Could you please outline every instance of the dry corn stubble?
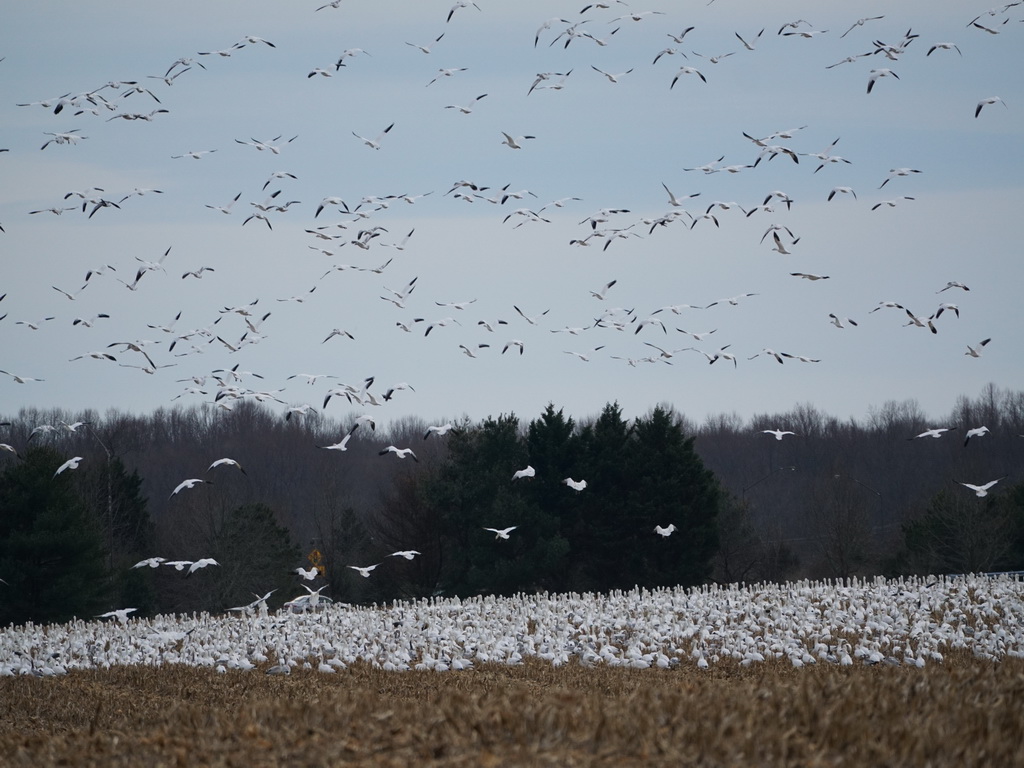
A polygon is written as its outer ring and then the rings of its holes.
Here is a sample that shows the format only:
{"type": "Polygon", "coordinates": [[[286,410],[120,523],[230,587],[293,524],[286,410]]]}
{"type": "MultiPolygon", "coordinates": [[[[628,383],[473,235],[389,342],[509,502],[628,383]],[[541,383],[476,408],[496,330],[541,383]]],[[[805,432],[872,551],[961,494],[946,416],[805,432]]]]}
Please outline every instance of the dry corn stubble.
{"type": "Polygon", "coordinates": [[[119,668],[47,678],[0,678],[0,762],[15,765],[306,765],[644,765],[1024,765],[1020,745],[1024,739],[1024,660],[1010,659],[997,663],[977,660],[967,654],[949,654],[944,664],[923,668],[876,666],[792,668],[787,661],[744,666],[724,661],[711,669],[639,670],[581,667],[575,663],[557,668],[535,660],[518,667],[483,665],[469,672],[383,672],[362,664],[331,675],[297,669],[288,677],[268,677],[259,671],[218,673],[190,668],[119,668]]]}

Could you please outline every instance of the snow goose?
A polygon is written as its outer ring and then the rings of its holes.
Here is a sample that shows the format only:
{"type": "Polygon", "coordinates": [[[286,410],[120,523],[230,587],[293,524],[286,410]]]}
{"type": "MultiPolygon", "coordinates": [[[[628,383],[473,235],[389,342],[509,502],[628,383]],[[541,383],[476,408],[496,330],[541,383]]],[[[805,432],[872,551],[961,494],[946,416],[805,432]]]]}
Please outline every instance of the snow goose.
{"type": "Polygon", "coordinates": [[[369,139],[353,132],[353,135],[360,139],[367,146],[376,150],[380,149],[381,142],[386,134],[393,128],[394,123],[391,123],[373,139],[369,139]]]}
{"type": "Polygon", "coordinates": [[[511,526],[503,529],[500,529],[484,527],[483,530],[495,533],[496,534],[495,539],[500,539],[509,540],[509,534],[519,526],[511,526]]]}
{"type": "Polygon", "coordinates": [[[959,481],[955,481],[975,492],[975,495],[980,498],[988,495],[989,489],[1001,480],[1005,479],[1005,475],[982,485],[976,485],[959,481]]]}

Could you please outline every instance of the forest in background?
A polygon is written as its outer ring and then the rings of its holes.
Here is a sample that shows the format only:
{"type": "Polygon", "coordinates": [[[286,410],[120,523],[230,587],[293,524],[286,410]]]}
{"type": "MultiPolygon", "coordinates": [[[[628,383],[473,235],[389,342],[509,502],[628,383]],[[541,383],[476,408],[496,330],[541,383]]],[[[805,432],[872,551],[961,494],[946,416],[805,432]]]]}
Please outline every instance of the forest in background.
{"type": "Polygon", "coordinates": [[[305,593],[304,584],[344,603],[485,592],[586,591],[678,584],[1005,570],[1024,567],[1024,487],[1017,472],[1024,458],[1024,394],[988,386],[975,398],[961,396],[942,419],[924,414],[915,401],[884,403],[862,420],[838,420],[806,404],[778,414],[716,415],[698,424],[664,403],[629,421],[615,403],[578,420],[553,404],[528,422],[508,413],[474,423],[463,417],[445,436],[427,435],[428,423],[412,416],[354,430],[345,451],[324,449],[350,433],[360,411],[336,419],[314,411],[288,418],[256,401],[239,401],[230,412],[208,406],[162,408],[147,416],[30,410],[2,418],[0,462],[0,576],[10,588],[0,606],[0,624],[88,615],[130,605],[141,613],[227,610],[275,589],[271,606],[305,593]],[[187,576],[169,567],[131,569],[134,562],[157,555],[173,561],[213,557],[221,564],[187,576]],[[316,560],[323,570],[314,582],[300,582],[293,571],[316,560]],[[1000,479],[982,498],[959,483],[984,484],[1000,479]],[[415,450],[416,460],[383,453],[388,445],[415,450]],[[507,541],[482,530],[517,525],[507,541]],[[79,467],[53,476],[58,465],[80,455],[79,467]],[[914,437],[934,427],[952,428],[938,438],[914,437]],[[536,476],[512,481],[513,473],[530,465],[536,476]],[[347,566],[380,565],[366,578],[347,566]],[[663,538],[653,528],[672,523],[678,530],[663,538]],[[565,485],[565,478],[588,481],[582,492],[565,485]],[[990,432],[965,441],[967,430],[982,426],[990,432]],[[189,477],[205,482],[172,494],[189,477]],[[411,560],[391,555],[400,549],[420,552],[411,560]],[[778,440],[764,429],[795,432],[778,440]],[[224,456],[241,464],[213,467],[224,456]]]}

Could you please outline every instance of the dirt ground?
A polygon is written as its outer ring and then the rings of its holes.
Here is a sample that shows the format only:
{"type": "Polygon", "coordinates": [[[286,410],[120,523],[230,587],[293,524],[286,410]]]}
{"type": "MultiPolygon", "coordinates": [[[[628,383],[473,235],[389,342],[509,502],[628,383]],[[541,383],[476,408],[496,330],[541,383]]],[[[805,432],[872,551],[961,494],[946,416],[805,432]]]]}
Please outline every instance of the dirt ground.
{"type": "Polygon", "coordinates": [[[136,766],[637,766],[1024,766],[1024,660],[984,662],[963,654],[922,669],[881,665],[842,668],[823,664],[794,670],[788,663],[719,664],[708,670],[684,666],[672,670],[559,667],[532,661],[519,667],[485,666],[462,672],[383,672],[363,665],[329,674],[297,669],[288,676],[268,676],[261,670],[227,672],[187,668],[122,668],[49,678],[0,678],[0,766],[136,766]]]}

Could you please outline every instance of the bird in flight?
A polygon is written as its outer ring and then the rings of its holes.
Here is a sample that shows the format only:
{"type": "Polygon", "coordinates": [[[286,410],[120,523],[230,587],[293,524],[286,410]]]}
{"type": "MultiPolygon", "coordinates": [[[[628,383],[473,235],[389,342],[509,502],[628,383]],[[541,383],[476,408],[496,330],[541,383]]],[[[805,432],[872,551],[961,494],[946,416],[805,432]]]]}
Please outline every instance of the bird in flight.
{"type": "Polygon", "coordinates": [[[523,469],[516,471],[513,476],[511,480],[516,480],[524,478],[531,478],[535,476],[535,469],[529,465],[523,469]]]}
{"type": "Polygon", "coordinates": [[[975,495],[980,498],[988,495],[989,490],[998,482],[1006,477],[1005,475],[982,485],[976,485],[959,481],[955,481],[975,492],[975,495]]]}
{"type": "Polygon", "coordinates": [[[199,484],[213,484],[207,481],[197,478],[191,478],[183,481],[177,485],[168,498],[172,497],[184,489],[191,489],[199,484]]]}
{"type": "Polygon", "coordinates": [[[950,428],[934,428],[928,429],[923,432],[908,439],[912,440],[915,439],[927,437],[936,438],[940,438],[946,431],[956,430],[955,426],[950,428]]]}
{"type": "Polygon", "coordinates": [[[358,134],[353,131],[353,135],[360,139],[367,146],[376,150],[380,149],[381,142],[386,134],[394,127],[394,123],[391,123],[373,139],[369,139],[358,134]]]}
{"type": "Polygon", "coordinates": [[[488,528],[484,527],[483,529],[496,534],[495,539],[509,539],[509,534],[519,526],[511,526],[503,529],[488,528]]]}
{"type": "Polygon", "coordinates": [[[385,455],[389,453],[393,453],[399,458],[405,458],[411,456],[413,460],[419,462],[417,457],[411,448],[400,449],[393,445],[390,445],[377,453],[380,455],[385,455]]]}
{"type": "Polygon", "coordinates": [[[372,565],[363,567],[351,565],[347,566],[347,567],[356,571],[364,578],[369,578],[372,571],[378,567],[380,563],[372,565]]]}
{"type": "Polygon", "coordinates": [[[676,526],[674,524],[670,524],[665,527],[658,525],[655,526],[654,531],[657,534],[665,538],[669,537],[673,532],[677,530],[676,526]]]}

